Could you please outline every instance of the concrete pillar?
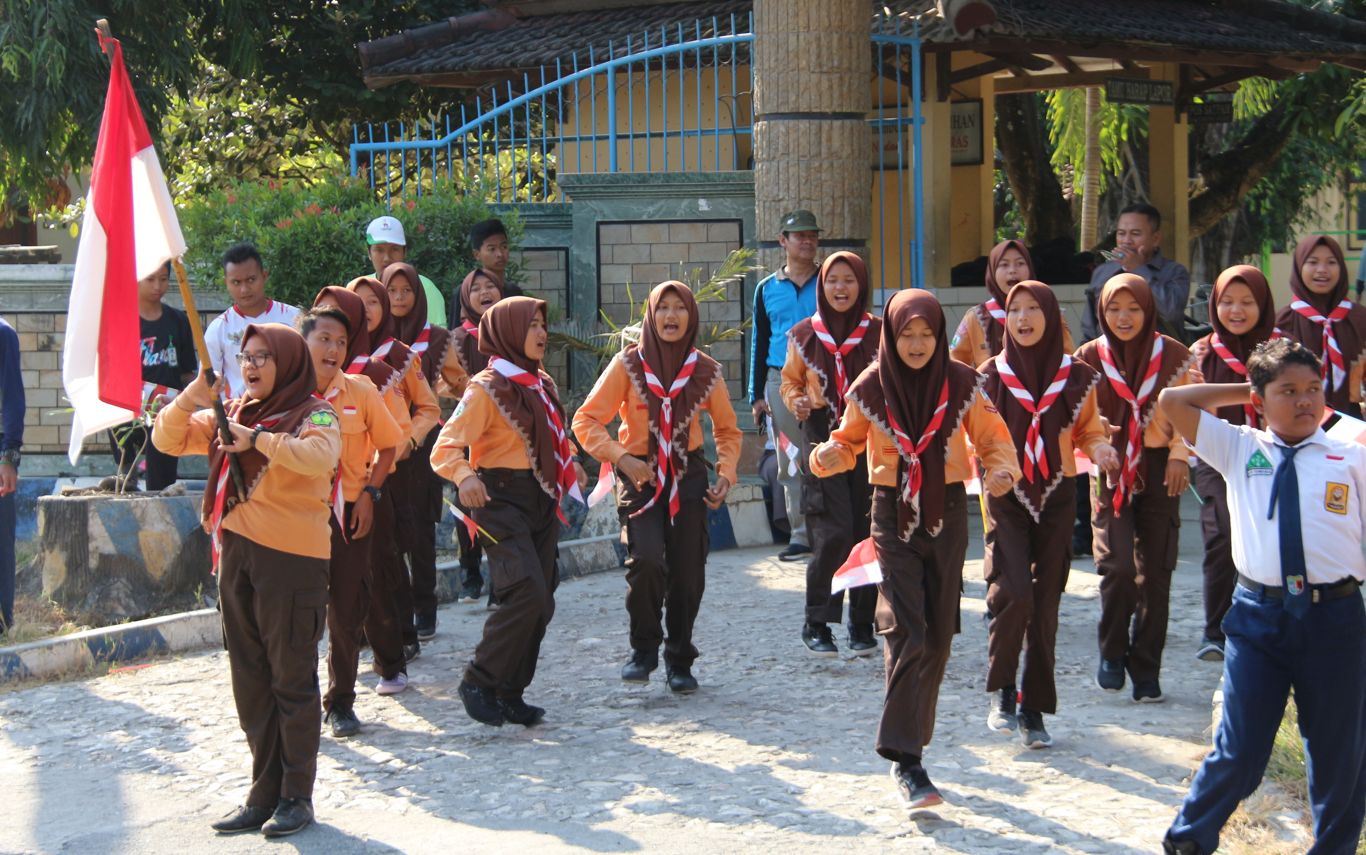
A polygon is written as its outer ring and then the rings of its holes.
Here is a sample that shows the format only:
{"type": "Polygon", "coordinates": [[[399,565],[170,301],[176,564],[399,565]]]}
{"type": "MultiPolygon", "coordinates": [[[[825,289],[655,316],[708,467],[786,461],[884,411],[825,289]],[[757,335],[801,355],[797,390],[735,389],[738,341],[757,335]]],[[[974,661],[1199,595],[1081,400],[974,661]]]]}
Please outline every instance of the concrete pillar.
{"type": "Polygon", "coordinates": [[[870,106],[871,49],[870,42],[871,8],[865,0],[755,0],[753,43],[755,195],[759,264],[773,271],[785,262],[777,241],[777,229],[782,213],[803,207],[813,211],[822,227],[823,254],[838,247],[864,251],[872,224],[867,185],[873,151],[866,119],[870,106]]]}
{"type": "MultiPolygon", "coordinates": [[[[1189,158],[1188,125],[1183,116],[1178,120],[1173,106],[1149,106],[1149,200],[1162,213],[1162,249],[1164,254],[1189,267],[1191,262],[1189,227],[1189,158]]],[[[1152,79],[1169,81],[1179,87],[1179,65],[1169,63],[1153,65],[1152,79]]]]}

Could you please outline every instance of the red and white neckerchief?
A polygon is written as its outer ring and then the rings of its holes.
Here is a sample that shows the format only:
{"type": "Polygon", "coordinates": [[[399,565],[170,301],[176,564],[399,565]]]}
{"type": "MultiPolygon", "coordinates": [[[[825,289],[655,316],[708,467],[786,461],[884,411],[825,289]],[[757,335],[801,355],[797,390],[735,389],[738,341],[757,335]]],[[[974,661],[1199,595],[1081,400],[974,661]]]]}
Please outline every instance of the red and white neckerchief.
{"type": "Polygon", "coordinates": [[[356,374],[361,373],[368,364],[371,356],[367,354],[356,354],[344,370],[345,374],[356,374]]]}
{"type": "Polygon", "coordinates": [[[462,328],[477,341],[479,337],[479,326],[466,319],[462,319],[462,328]]]}
{"type": "Polygon", "coordinates": [[[558,410],[547,392],[541,379],[504,358],[495,356],[489,364],[497,373],[517,384],[533,390],[539,395],[545,411],[546,420],[555,444],[555,456],[557,471],[555,475],[556,493],[556,512],[562,522],[566,520],[559,506],[560,500],[577,482],[572,464],[573,450],[558,410]]]}
{"type": "Polygon", "coordinates": [[[649,392],[660,399],[660,421],[654,427],[657,439],[656,468],[656,491],[646,504],[630,516],[635,517],[644,513],[656,503],[662,494],[667,479],[669,483],[668,507],[670,523],[681,508],[677,479],[671,452],[674,432],[673,411],[673,402],[687,385],[694,373],[698,360],[698,351],[694,348],[689,353],[669,388],[665,390],[662,383],[645,360],[643,351],[639,354],[646,384],[649,392]]]}
{"type": "Polygon", "coordinates": [[[1323,328],[1323,351],[1322,376],[1325,381],[1329,381],[1329,373],[1331,364],[1331,388],[1335,390],[1341,388],[1348,374],[1344,358],[1332,329],[1335,323],[1346,318],[1353,304],[1344,298],[1325,318],[1316,308],[1304,301],[1296,299],[1291,304],[1291,309],[1323,328]]]}
{"type": "Polygon", "coordinates": [[[1031,415],[1031,422],[1026,434],[1023,450],[1024,454],[1023,473],[1027,481],[1034,483],[1036,469],[1040,478],[1047,480],[1050,476],[1045,444],[1040,432],[1040,420],[1056,401],[1067,383],[1072,365],[1072,358],[1064,353],[1057,372],[1037,403],[1001,353],[995,357],[998,373],[1002,382],[1022,408],[1031,415]]]}
{"type": "MultiPolygon", "coordinates": [[[[345,504],[340,463],[335,471],[331,496],[333,514],[344,542],[349,542],[346,535],[345,516],[345,504]]],[[[327,391],[325,395],[320,396],[315,393],[314,397],[319,397],[330,404],[340,392],[340,385],[333,385],[327,391]]]]}
{"type": "Polygon", "coordinates": [[[1006,320],[1006,313],[997,300],[993,297],[987,300],[983,305],[990,317],[1003,326],[1005,326],[1006,320]]]}
{"type": "Polygon", "coordinates": [[[907,475],[902,490],[902,500],[918,507],[919,494],[923,479],[923,472],[920,457],[934,439],[944,421],[948,402],[949,388],[948,378],[945,378],[937,405],[927,426],[918,440],[913,443],[910,438],[898,424],[889,407],[885,411],[887,421],[901,454],[907,461],[907,475]]]}
{"type": "Polygon", "coordinates": [[[370,354],[370,358],[381,362],[393,349],[396,339],[391,337],[381,344],[370,354]]]}
{"type": "Polygon", "coordinates": [[[827,352],[833,356],[835,364],[835,382],[837,395],[834,403],[836,414],[842,413],[845,406],[845,394],[848,388],[848,378],[843,359],[860,345],[870,324],[871,316],[865,312],[860,322],[842,344],[837,344],[818,312],[812,316],[811,321],[814,333],[827,352]]]}
{"type": "Polygon", "coordinates": [[[429,321],[424,326],[422,330],[417,336],[413,343],[409,345],[410,350],[414,353],[419,355],[425,352],[428,348],[431,336],[432,327],[429,321]]]}
{"type": "MultiPolygon", "coordinates": [[[[231,461],[225,458],[215,486],[215,494],[210,517],[210,526],[212,573],[217,574],[221,550],[221,527],[226,511],[226,495],[231,473],[231,461]]],[[[284,414],[280,413],[257,422],[252,428],[261,427],[269,430],[279,423],[284,414]]],[[[246,500],[247,496],[238,496],[238,503],[246,500]]],[[[251,485],[243,485],[249,489],[251,485]]]]}
{"type": "MultiPolygon", "coordinates": [[[[1211,348],[1235,374],[1246,379],[1248,372],[1246,365],[1234,355],[1222,341],[1217,331],[1211,333],[1209,340],[1211,348]]],[[[1256,428],[1260,428],[1260,418],[1255,408],[1250,404],[1244,404],[1243,408],[1247,425],[1256,428]]],[[[1279,331],[1274,331],[1269,339],[1270,342],[1282,337],[1279,331]]]]}
{"type": "Polygon", "coordinates": [[[1127,440],[1119,482],[1115,489],[1112,501],[1114,515],[1118,516],[1137,479],[1137,472],[1142,449],[1142,409],[1154,393],[1162,359],[1163,337],[1154,331],[1152,350],[1148,366],[1137,393],[1133,391],[1120,373],[1106,338],[1100,338],[1098,349],[1104,373],[1112,389],[1130,408],[1127,440]]]}

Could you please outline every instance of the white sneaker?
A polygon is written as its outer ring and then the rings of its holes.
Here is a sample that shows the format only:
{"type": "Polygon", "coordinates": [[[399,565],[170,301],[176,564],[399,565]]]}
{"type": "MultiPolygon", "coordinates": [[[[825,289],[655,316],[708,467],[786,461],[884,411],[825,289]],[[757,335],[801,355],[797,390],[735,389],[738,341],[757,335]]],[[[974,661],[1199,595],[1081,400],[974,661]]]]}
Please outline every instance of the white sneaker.
{"type": "Polygon", "coordinates": [[[391,679],[380,679],[376,685],[375,692],[380,695],[395,695],[404,692],[408,685],[408,679],[405,673],[401,672],[391,679]]]}

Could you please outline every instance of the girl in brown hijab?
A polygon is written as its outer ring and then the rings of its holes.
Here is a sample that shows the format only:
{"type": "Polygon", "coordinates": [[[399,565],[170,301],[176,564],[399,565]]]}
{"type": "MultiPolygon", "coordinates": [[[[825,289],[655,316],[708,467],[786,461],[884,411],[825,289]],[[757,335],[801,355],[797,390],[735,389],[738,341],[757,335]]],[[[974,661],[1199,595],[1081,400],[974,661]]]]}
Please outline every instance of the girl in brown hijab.
{"type": "MultiPolygon", "coordinates": [[[[1004,308],[1007,292],[1019,282],[1036,279],[1031,255],[1022,241],[1011,239],[997,243],[988,256],[985,272],[985,283],[988,299],[965,313],[957,328],[950,345],[951,357],[970,366],[977,367],[1001,352],[1005,336],[1006,317],[1004,308]]],[[[1074,347],[1070,332],[1064,320],[1062,325],[1063,347],[1069,354],[1074,347]]]]}
{"type": "Polygon", "coordinates": [[[984,464],[983,484],[994,496],[1006,493],[1020,475],[1007,427],[981,392],[982,375],[949,357],[942,307],[930,292],[914,289],[896,292],[886,304],[877,359],[851,384],[840,426],[809,455],[812,472],[823,478],[853,469],[864,449],[872,488],[871,537],[882,578],[878,584],[877,627],[884,640],[886,694],[876,742],[877,753],[893,762],[892,776],[902,799],[913,810],[943,802],[921,763],[922,753],[932,736],[939,689],[948,660],[953,635],[959,631],[959,595],[968,538],[965,481],[972,473],[966,445],[969,438],[984,464]]]}
{"type": "Polygon", "coordinates": [[[450,419],[439,434],[430,461],[437,474],[457,485],[460,500],[486,549],[491,585],[501,607],[490,614],[458,691],[468,714],[477,721],[496,726],[508,721],[530,727],[541,721],[546,710],[526,703],[522,694],[533,679],[542,638],[554,612],[557,543],[561,524],[560,501],[573,485],[583,486],[587,479],[574,457],[555,383],[541,367],[547,339],[545,302],[525,297],[503,299],[485,313],[480,322],[480,350],[490,358],[489,366],[474,376],[450,419]]]}
{"type": "Polygon", "coordinates": [[[658,648],[663,642],[667,685],[673,693],[689,693],[699,688],[690,667],[699,654],[691,639],[703,592],[708,549],[707,508],[720,508],[735,478],[742,439],[719,364],[695,347],[700,322],[696,299],[686,284],[670,280],[655,287],[649,296],[638,344],[629,344],[609,364],[573,418],[573,431],[588,453],[617,470],[617,505],[627,544],[627,605],[632,653],[621,672],[624,682],[645,683],[658,664],[658,648]],[[710,416],[717,450],[717,481],[709,489],[701,420],[703,410],[710,416]],[[614,440],[607,427],[618,416],[622,423],[614,440]]]}
{"type": "MultiPolygon", "coordinates": [[[[410,583],[399,587],[400,607],[412,614],[404,619],[405,644],[416,653],[420,642],[436,635],[436,526],[442,511],[443,483],[431,470],[430,456],[436,433],[431,431],[410,456],[399,462],[394,478],[397,529],[395,539],[401,557],[406,557],[411,573],[410,583]]],[[[427,296],[413,265],[396,261],[385,268],[381,281],[388,295],[395,322],[394,336],[416,354],[421,375],[438,397],[457,399],[463,394],[469,377],[461,365],[450,333],[444,328],[427,322],[427,296]]]]}
{"type": "Polygon", "coordinates": [[[1100,413],[1115,430],[1111,443],[1120,456],[1121,467],[1118,475],[1093,479],[1097,485],[1092,504],[1093,547],[1100,583],[1102,610],[1098,633],[1101,660],[1096,681],[1103,690],[1117,692],[1123,688],[1126,669],[1133,682],[1133,699],[1142,703],[1163,701],[1159,678],[1166,633],[1171,575],[1175,566],[1180,497],[1189,484],[1189,450],[1156,404],[1161,389],[1186,383],[1193,358],[1182,344],[1158,332],[1156,305],[1147,281],[1134,274],[1121,273],[1111,278],[1101,289],[1096,311],[1102,335],[1078,349],[1076,358],[1102,375],[1096,394],[1100,413]]]}
{"type": "MultiPolygon", "coordinates": [[[[867,312],[869,297],[867,269],[862,257],[842,250],[827,257],[818,271],[817,313],[792,327],[779,394],[801,424],[807,451],[827,440],[843,411],[849,386],[876,357],[882,322],[867,312]]],[[[804,473],[802,496],[812,549],[806,576],[806,609],[801,641],[816,656],[835,656],[839,654],[828,623],[840,623],[845,592],[831,593],[831,579],[855,544],[868,537],[871,494],[866,465],[861,461],[847,472],[823,479],[804,473]]],[[[873,631],[876,590],[869,585],[850,589],[849,648],[855,655],[868,655],[878,650],[873,631]]]]}
{"type": "Polygon", "coordinates": [[[1028,748],[1044,748],[1052,743],[1042,716],[1056,713],[1057,697],[1054,676],[1054,654],[1060,601],[1071,563],[1070,538],[1057,536],[1069,526],[1076,510],[1074,448],[1082,450],[1102,468],[1117,473],[1119,461],[1100,422],[1094,390],[1100,374],[1067,354],[1063,344],[1062,316],[1055,294],[1041,282],[1027,280],[1011,287],[1006,302],[1006,337],[1002,353],[983,364],[986,393],[1008,425],[1023,475],[1010,494],[986,497],[984,504],[987,520],[984,567],[989,622],[987,692],[998,693],[989,706],[988,727],[993,731],[1018,734],[1028,748]],[[1017,697],[1016,680],[1022,648],[1025,656],[1021,687],[1017,697]]]}
{"type": "MultiPolygon", "coordinates": [[[[1234,265],[1220,274],[1209,297],[1209,315],[1213,330],[1192,346],[1204,383],[1247,383],[1247,361],[1256,346],[1276,336],[1273,298],[1267,280],[1258,268],[1248,265],[1234,265]]],[[[1224,634],[1220,625],[1230,606],[1237,573],[1232,557],[1230,534],[1231,529],[1224,478],[1214,468],[1197,460],[1191,478],[1201,502],[1200,515],[1205,548],[1202,570],[1205,617],[1205,629],[1196,656],[1204,661],[1223,661],[1224,634]]],[[[1259,416],[1251,406],[1222,407],[1214,414],[1231,424],[1261,427],[1259,416]]]]}
{"type": "MultiPolygon", "coordinates": [[[[467,375],[475,374],[487,367],[488,357],[479,350],[478,323],[484,312],[504,296],[501,281],[491,272],[481,268],[468,274],[459,289],[457,323],[450,331],[453,342],[453,350],[467,375]]],[[[463,603],[477,603],[482,596],[483,582],[481,572],[482,548],[478,538],[471,538],[467,529],[456,525],[455,530],[459,546],[462,569],[462,586],[459,601],[463,603]]]]}
{"type": "Polygon", "coordinates": [[[1363,366],[1366,362],[1366,308],[1348,298],[1349,277],[1341,247],[1331,236],[1315,235],[1301,239],[1294,252],[1290,276],[1291,304],[1281,309],[1276,318],[1276,327],[1281,333],[1302,343],[1322,360],[1326,402],[1329,407],[1359,418],[1363,417],[1362,396],[1363,366]]]}
{"type": "Polygon", "coordinates": [[[329,500],[342,444],[336,414],[315,392],[316,379],[308,349],[298,332],[276,323],[246,327],[239,356],[246,393],[227,405],[232,444],[221,442],[210,406],[222,387],[210,388],[202,374],[157,415],[152,442],[171,455],[209,454],[210,474],[203,505],[204,524],[211,534],[217,566],[223,627],[238,715],[253,755],[253,780],[244,805],[212,826],[222,833],[261,829],[270,837],[293,833],[313,820],[311,801],[319,742],[320,698],[317,676],[317,643],[324,630],[331,545],[329,500]],[[239,493],[230,474],[228,454],[237,455],[246,492],[239,493]]]}

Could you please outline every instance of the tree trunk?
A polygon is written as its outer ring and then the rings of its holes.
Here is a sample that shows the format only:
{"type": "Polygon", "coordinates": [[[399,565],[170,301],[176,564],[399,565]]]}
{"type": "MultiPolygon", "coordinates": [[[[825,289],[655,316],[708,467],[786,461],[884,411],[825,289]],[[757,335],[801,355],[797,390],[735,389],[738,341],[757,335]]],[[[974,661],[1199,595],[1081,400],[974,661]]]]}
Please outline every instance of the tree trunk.
{"type": "Polygon", "coordinates": [[[1248,193],[1273,167],[1289,142],[1293,131],[1291,123],[1286,121],[1289,99],[1281,98],[1274,107],[1258,119],[1236,144],[1226,150],[1200,159],[1197,169],[1204,180],[1204,190],[1190,199],[1189,214],[1190,237],[1198,238],[1239,207],[1248,193]]]}
{"type": "Polygon", "coordinates": [[[1023,93],[999,96],[996,100],[996,138],[1004,163],[1007,180],[1018,204],[1025,226],[1024,242],[1032,246],[1060,237],[1071,239],[1075,238],[1073,214],[1050,163],[1045,122],[1034,94],[1023,93]]]}
{"type": "Polygon", "coordinates": [[[1088,247],[1095,245],[1097,237],[1097,225],[1100,196],[1100,174],[1101,170],[1100,137],[1101,115],[1100,92],[1099,87],[1088,87],[1086,91],[1085,123],[1086,139],[1079,246],[1088,247]]]}

